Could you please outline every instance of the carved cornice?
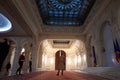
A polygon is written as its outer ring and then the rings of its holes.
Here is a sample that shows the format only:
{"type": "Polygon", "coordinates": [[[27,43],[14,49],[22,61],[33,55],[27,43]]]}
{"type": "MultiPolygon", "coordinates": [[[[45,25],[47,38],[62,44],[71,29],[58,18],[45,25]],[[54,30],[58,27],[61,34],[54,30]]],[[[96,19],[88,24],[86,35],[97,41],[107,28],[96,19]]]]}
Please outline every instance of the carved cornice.
{"type": "Polygon", "coordinates": [[[80,27],[50,27],[46,26],[48,27],[45,26],[43,27],[42,28],[43,32],[46,33],[46,32],[49,33],[54,33],[67,34],[67,33],[76,34],[77,33],[78,34],[83,32],[83,28],[82,30],[83,27],[79,28],[80,27]]]}

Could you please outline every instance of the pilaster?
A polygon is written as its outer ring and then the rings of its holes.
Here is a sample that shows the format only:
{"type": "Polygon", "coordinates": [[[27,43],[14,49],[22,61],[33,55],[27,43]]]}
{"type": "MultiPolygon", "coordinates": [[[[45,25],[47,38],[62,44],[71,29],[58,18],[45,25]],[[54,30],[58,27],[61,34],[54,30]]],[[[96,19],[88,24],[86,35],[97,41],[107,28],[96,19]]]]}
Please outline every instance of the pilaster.
{"type": "Polygon", "coordinates": [[[104,66],[105,64],[105,50],[101,41],[99,40],[95,41],[95,45],[94,43],[96,55],[97,61],[97,66],[100,67],[104,66]]]}
{"type": "Polygon", "coordinates": [[[11,75],[15,75],[16,73],[16,71],[18,67],[18,60],[22,49],[20,40],[18,39],[16,39],[16,46],[15,53],[13,53],[14,58],[13,56],[13,62],[11,63],[14,63],[10,66],[12,66],[11,69],[11,75]]]}

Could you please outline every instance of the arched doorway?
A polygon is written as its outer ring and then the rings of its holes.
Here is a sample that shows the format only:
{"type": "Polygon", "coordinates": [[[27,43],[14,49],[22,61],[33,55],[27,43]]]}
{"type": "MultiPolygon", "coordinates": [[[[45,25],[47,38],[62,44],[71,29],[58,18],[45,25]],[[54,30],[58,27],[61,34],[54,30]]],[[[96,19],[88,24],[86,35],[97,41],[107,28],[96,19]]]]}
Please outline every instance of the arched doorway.
{"type": "Polygon", "coordinates": [[[61,50],[60,50],[56,52],[55,57],[55,70],[58,70],[59,58],[60,55],[61,57],[61,54],[64,55],[64,60],[65,66],[64,70],[66,70],[66,55],[65,51],[61,50]]]}

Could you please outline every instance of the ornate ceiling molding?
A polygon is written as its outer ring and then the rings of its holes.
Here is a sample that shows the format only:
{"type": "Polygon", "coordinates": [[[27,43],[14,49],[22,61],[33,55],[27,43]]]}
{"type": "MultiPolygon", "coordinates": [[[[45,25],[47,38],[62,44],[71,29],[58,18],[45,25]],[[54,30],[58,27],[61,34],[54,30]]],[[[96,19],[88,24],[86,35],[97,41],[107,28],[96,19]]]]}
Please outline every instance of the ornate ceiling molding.
{"type": "Polygon", "coordinates": [[[60,10],[65,11],[77,10],[78,7],[79,9],[82,5],[82,0],[47,0],[47,1],[49,5],[49,7],[51,7],[54,11],[54,9],[62,11],[60,10]]]}
{"type": "MultiPolygon", "coordinates": [[[[48,34],[50,33],[63,34],[61,33],[66,34],[76,34],[80,35],[84,33],[87,27],[90,27],[92,25],[89,23],[93,22],[94,19],[95,21],[94,17],[96,17],[97,13],[98,15],[99,10],[104,2],[103,0],[102,1],[100,0],[96,0],[96,1],[92,9],[85,22],[82,26],[78,27],[77,26],[75,27],[69,27],[61,26],[63,27],[57,26],[51,27],[43,24],[41,18],[39,14],[39,12],[37,8],[37,6],[35,2],[35,0],[30,0],[31,5],[33,10],[34,10],[34,14],[37,18],[38,22],[39,20],[39,26],[40,24],[39,28],[40,26],[42,30],[43,31],[38,33],[40,34],[45,33],[45,34],[49,33],[48,34]]],[[[104,1],[108,1],[110,0],[106,0],[104,1]]]]}
{"type": "Polygon", "coordinates": [[[78,33],[76,34],[82,33],[84,29],[81,29],[85,27],[78,28],[80,27],[42,27],[43,33],[47,33],[45,32],[50,33],[54,33],[67,34],[71,34],[69,33],[74,34],[75,34],[78,33]]]}

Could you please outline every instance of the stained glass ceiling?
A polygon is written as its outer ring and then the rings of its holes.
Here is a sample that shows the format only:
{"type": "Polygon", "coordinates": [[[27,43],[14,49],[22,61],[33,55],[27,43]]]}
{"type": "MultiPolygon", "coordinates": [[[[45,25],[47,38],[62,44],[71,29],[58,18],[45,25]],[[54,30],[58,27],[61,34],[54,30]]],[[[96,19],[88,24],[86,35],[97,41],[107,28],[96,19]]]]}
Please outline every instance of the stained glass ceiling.
{"type": "Polygon", "coordinates": [[[87,17],[95,1],[96,0],[36,0],[36,2],[38,6],[39,11],[42,18],[42,20],[45,25],[54,26],[80,26],[84,24],[85,20],[87,17]]]}

